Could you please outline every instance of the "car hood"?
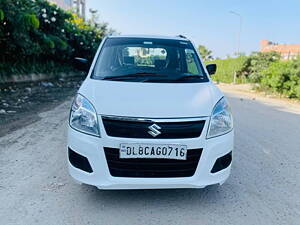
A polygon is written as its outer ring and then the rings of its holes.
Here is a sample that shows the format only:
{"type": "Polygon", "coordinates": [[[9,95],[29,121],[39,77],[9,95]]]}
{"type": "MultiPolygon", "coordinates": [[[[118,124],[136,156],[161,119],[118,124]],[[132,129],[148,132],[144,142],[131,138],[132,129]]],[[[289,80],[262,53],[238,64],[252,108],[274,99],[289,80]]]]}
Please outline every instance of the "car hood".
{"type": "Polygon", "coordinates": [[[87,78],[83,83],[79,91],[79,93],[86,97],[94,106],[98,114],[134,117],[161,118],[195,117],[204,116],[210,116],[216,102],[222,97],[222,93],[210,82],[202,83],[151,83],[129,82],[95,80],[87,78]]]}

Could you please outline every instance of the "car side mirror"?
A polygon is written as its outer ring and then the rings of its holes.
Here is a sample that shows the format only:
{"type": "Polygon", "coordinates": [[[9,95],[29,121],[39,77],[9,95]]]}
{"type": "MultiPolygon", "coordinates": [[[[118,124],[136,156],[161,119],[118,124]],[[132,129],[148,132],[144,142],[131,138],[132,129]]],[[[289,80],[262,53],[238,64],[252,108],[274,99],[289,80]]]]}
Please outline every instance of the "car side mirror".
{"type": "Polygon", "coordinates": [[[209,64],[206,66],[207,72],[208,70],[209,75],[212,75],[216,73],[217,69],[217,65],[215,64],[209,64]]]}
{"type": "Polygon", "coordinates": [[[74,67],[79,70],[81,71],[88,72],[89,70],[90,65],[88,60],[84,58],[76,57],[74,59],[74,67]]]}

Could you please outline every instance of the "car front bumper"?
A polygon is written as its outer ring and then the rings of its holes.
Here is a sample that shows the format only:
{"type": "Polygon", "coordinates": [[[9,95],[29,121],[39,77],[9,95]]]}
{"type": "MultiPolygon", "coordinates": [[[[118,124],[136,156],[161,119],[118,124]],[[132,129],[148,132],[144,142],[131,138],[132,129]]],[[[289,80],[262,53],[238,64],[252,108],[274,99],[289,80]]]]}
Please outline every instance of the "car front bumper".
{"type": "MultiPolygon", "coordinates": [[[[209,139],[205,138],[207,132],[201,132],[203,133],[199,138],[183,139],[141,139],[123,138],[109,137],[104,132],[100,133],[105,135],[100,138],[81,133],[69,127],[68,134],[68,148],[86,158],[91,166],[92,172],[89,173],[75,167],[68,161],[70,175],[78,182],[96,186],[100,189],[158,189],[181,188],[203,188],[206,186],[214,184],[223,184],[230,175],[231,164],[225,168],[217,172],[213,173],[211,171],[215,164],[217,159],[232,152],[233,146],[234,133],[233,131],[221,136],[209,139]],[[163,178],[142,178],[120,177],[115,177],[111,176],[104,151],[104,147],[119,148],[121,143],[150,143],[157,144],[168,144],[179,143],[187,146],[188,149],[203,148],[202,153],[195,172],[193,176],[189,177],[163,178]]],[[[204,131],[208,129],[205,125],[204,131]]]]}

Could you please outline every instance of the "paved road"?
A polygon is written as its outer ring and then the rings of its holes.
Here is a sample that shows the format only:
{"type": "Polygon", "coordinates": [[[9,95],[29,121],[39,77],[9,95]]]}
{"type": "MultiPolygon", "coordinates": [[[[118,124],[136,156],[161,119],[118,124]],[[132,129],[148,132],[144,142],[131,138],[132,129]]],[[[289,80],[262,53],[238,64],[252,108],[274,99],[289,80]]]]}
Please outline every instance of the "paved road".
{"type": "Polygon", "coordinates": [[[159,224],[173,225],[178,224],[223,224],[261,224],[300,225],[300,114],[281,111],[278,107],[265,105],[256,100],[246,99],[230,96],[230,100],[234,112],[236,137],[233,170],[230,179],[222,186],[214,186],[198,190],[150,190],[128,191],[102,191],[86,185],[78,185],[68,176],[66,162],[66,131],[69,101],[48,112],[40,113],[42,119],[32,124],[0,138],[0,224],[6,225],[15,224],[49,224],[53,225],[68,224],[76,225],[95,224],[120,224],[124,225],[159,224]]]}

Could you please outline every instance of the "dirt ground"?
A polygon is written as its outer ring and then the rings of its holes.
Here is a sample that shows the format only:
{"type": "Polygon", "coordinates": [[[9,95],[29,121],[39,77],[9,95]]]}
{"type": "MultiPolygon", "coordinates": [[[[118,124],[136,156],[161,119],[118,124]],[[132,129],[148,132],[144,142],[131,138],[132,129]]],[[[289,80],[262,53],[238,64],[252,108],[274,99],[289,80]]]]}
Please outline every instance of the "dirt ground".
{"type": "Polygon", "coordinates": [[[245,98],[254,100],[258,100],[263,103],[267,105],[273,106],[282,111],[294,113],[299,114],[300,112],[300,101],[298,100],[285,98],[274,94],[272,95],[266,93],[253,90],[253,88],[252,84],[229,84],[221,83],[216,85],[224,92],[226,92],[236,96],[240,96],[241,98],[245,98]]]}
{"type": "Polygon", "coordinates": [[[57,95],[67,100],[60,104],[53,99],[44,97],[44,101],[38,104],[51,103],[58,105],[50,110],[40,113],[31,111],[39,120],[25,127],[16,130],[0,138],[0,224],[7,225],[51,225],[55,224],[60,225],[97,225],[139,225],[143,224],[156,225],[174,225],[178,224],[195,225],[203,224],[210,225],[299,225],[300,217],[300,147],[299,131],[300,111],[293,113],[283,103],[275,104],[278,100],[252,96],[248,92],[241,94],[232,87],[220,87],[223,89],[228,88],[232,91],[225,91],[234,115],[235,137],[234,156],[231,177],[221,186],[210,186],[204,189],[100,191],[95,187],[84,185],[79,185],[72,180],[68,173],[67,166],[67,137],[68,117],[71,101],[67,94],[76,91],[77,87],[74,83],[67,93],[52,93],[61,91],[65,88],[51,90],[50,96],[57,95]]]}
{"type": "Polygon", "coordinates": [[[40,120],[38,114],[51,109],[63,102],[75,94],[81,83],[84,77],[71,77],[69,78],[62,78],[58,80],[52,80],[37,82],[31,82],[8,84],[0,84],[0,137],[29,124],[40,120]]]}

